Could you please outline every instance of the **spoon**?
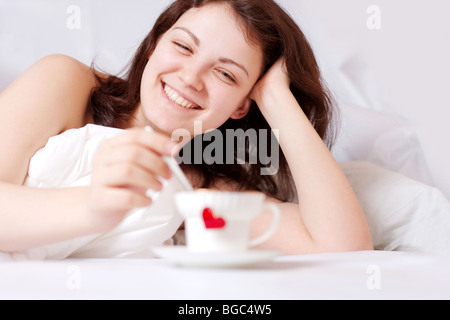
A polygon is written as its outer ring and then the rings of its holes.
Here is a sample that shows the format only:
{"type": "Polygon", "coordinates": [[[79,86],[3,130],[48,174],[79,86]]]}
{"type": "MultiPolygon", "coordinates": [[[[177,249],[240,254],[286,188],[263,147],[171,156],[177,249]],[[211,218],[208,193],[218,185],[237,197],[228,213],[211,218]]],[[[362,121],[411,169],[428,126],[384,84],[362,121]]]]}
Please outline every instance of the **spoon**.
{"type": "MultiPolygon", "coordinates": [[[[185,190],[190,191],[194,191],[194,190],[189,181],[174,158],[169,156],[162,156],[163,159],[169,167],[169,168],[174,175],[175,177],[185,190]]],[[[146,126],[144,131],[151,132],[154,130],[149,126],[146,126]]]]}

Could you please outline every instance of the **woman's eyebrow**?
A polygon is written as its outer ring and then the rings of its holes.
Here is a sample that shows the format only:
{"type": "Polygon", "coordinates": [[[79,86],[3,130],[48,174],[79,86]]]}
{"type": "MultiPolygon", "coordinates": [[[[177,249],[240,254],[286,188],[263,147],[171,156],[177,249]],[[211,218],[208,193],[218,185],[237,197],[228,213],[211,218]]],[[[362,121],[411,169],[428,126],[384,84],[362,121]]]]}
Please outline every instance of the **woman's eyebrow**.
{"type": "Polygon", "coordinates": [[[181,27],[176,27],[172,30],[181,30],[187,33],[193,40],[197,47],[201,46],[200,45],[200,41],[199,38],[195,35],[189,30],[187,28],[181,27]]]}
{"type": "MultiPolygon", "coordinates": [[[[241,64],[240,64],[233,60],[225,57],[220,57],[218,60],[222,63],[235,65],[236,66],[239,68],[249,77],[249,74],[246,68],[241,64]]],[[[192,39],[197,47],[201,47],[200,46],[201,43],[199,38],[188,29],[184,27],[176,27],[172,30],[181,30],[187,33],[192,39]]]]}
{"type": "Polygon", "coordinates": [[[231,59],[223,57],[220,57],[218,60],[222,63],[235,65],[236,66],[245,72],[248,77],[249,77],[249,74],[246,68],[242,65],[231,59]]]}

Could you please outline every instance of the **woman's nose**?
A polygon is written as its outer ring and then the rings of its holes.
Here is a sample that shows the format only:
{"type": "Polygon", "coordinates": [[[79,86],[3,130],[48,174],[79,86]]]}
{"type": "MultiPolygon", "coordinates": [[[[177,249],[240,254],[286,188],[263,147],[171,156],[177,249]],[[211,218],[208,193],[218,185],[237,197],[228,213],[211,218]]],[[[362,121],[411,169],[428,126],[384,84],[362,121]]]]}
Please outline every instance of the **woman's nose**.
{"type": "Polygon", "coordinates": [[[194,63],[190,63],[186,65],[179,71],[179,76],[186,86],[191,88],[197,91],[202,91],[204,88],[203,73],[203,69],[201,66],[194,63]]]}

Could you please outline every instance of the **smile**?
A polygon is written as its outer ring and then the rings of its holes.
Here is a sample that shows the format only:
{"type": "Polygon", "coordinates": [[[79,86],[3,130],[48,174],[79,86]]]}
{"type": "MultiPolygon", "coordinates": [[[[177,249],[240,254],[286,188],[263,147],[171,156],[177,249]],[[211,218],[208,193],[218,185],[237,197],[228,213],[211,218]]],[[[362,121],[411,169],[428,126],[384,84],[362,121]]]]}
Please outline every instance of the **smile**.
{"type": "Polygon", "coordinates": [[[184,108],[189,109],[196,110],[200,110],[201,108],[197,105],[191,101],[187,100],[181,96],[174,90],[169,86],[167,84],[163,84],[163,88],[166,95],[169,99],[178,105],[184,108]]]}

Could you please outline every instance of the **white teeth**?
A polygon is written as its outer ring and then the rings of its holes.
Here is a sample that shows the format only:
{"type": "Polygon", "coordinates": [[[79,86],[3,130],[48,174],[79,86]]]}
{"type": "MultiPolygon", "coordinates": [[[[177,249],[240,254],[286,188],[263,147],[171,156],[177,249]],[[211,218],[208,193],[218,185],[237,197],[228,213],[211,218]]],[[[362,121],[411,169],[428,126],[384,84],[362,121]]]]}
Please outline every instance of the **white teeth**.
{"type": "Polygon", "coordinates": [[[167,96],[170,100],[183,107],[189,109],[194,109],[196,106],[182,97],[178,95],[178,93],[167,85],[166,83],[164,86],[164,90],[167,96]]]}

